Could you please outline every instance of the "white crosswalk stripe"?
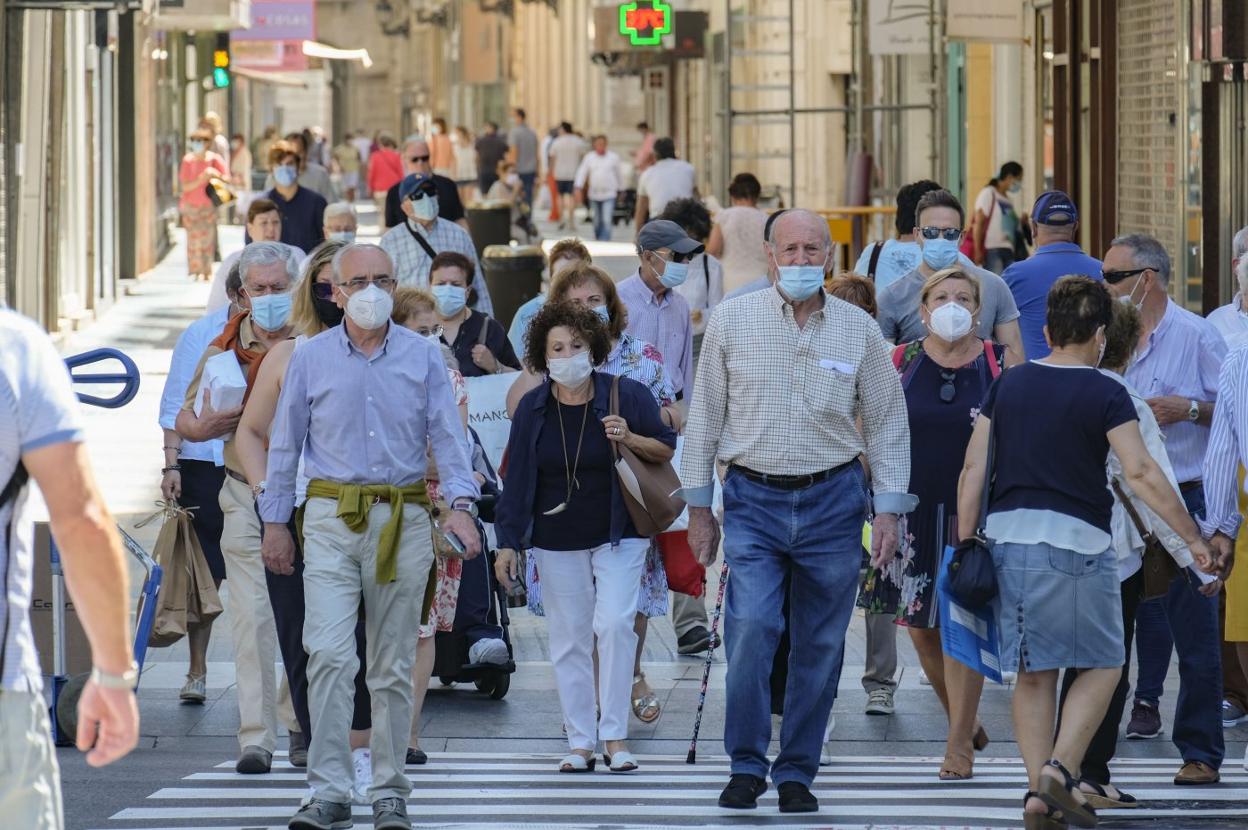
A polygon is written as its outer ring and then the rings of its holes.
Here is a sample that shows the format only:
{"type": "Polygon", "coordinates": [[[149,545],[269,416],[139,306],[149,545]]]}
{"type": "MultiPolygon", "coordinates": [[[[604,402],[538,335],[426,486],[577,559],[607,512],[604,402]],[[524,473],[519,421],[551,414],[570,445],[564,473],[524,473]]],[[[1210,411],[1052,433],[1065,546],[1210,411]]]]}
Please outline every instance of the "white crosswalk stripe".
{"type": "MultiPolygon", "coordinates": [[[[975,778],[964,782],[939,782],[936,777],[940,758],[842,757],[822,770],[812,789],[823,805],[820,814],[779,815],[774,790],[762,797],[758,811],[744,813],[719,809],[715,800],[729,773],[727,759],[709,757],[692,767],[673,757],[641,756],[642,771],[631,775],[557,773],[554,757],[527,755],[509,757],[468,753],[432,755],[429,766],[407,768],[414,787],[407,806],[415,827],[501,828],[554,826],[563,830],[607,826],[652,828],[770,826],[858,828],[953,826],[968,828],[1015,828],[1021,826],[1021,796],[1026,779],[1019,759],[977,759],[975,778]]],[[[291,767],[280,752],[269,775],[245,776],[226,771],[234,762],[185,776],[177,785],[157,788],[142,806],[125,808],[112,816],[107,830],[261,830],[283,828],[307,792],[304,773],[291,767]]],[[[1180,827],[1195,820],[1228,827],[1248,813],[1248,773],[1228,764],[1220,787],[1184,788],[1171,784],[1177,762],[1166,759],[1124,759],[1114,765],[1114,782],[1145,803],[1131,811],[1102,811],[1103,818],[1120,826],[1180,827]]],[[[357,804],[353,809],[356,829],[371,830],[371,809],[357,804]]]]}

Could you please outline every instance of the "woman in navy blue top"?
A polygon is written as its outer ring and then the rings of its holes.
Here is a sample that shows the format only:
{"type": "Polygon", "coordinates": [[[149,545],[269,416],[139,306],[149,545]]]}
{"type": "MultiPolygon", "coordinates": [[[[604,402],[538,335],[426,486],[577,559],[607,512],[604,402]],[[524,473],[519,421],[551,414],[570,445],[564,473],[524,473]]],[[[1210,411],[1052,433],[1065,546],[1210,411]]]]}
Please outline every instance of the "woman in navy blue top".
{"type": "Polygon", "coordinates": [[[624,503],[612,451],[612,442],[622,444],[647,461],[671,460],[677,434],[661,420],[657,403],[645,385],[619,377],[618,415],[610,414],[610,394],[616,376],[592,370],[606,360],[611,346],[606,325],[594,311],[572,303],[547,303],[531,321],[524,363],[548,379],[521,399],[512,420],[504,492],[496,509],[497,577],[507,586],[519,578],[515,550],[526,548],[538,559],[554,669],[571,753],[559,763],[562,773],[592,771],[597,740],[604,741],[607,762],[613,772],[630,772],[638,768],[626,745],[636,634],[634,627],[637,591],[649,542],[636,531],[624,503]],[[596,641],[599,658],[596,685],[593,658],[596,641]]]}
{"type": "Polygon", "coordinates": [[[971,437],[959,487],[958,524],[961,539],[976,533],[991,429],[995,448],[986,531],[991,544],[999,591],[994,601],[1003,669],[1019,669],[1013,708],[1015,731],[1029,774],[1030,789],[1024,799],[1026,828],[1095,827],[1097,816],[1068,770],[1077,770],[1121,676],[1124,654],[1117,562],[1110,545],[1111,496],[1106,468],[1108,450],[1114,448],[1133,491],[1184,539],[1201,568],[1213,568],[1211,555],[1186,509],[1143,443],[1135,410],[1124,385],[1098,372],[1113,301],[1104,285],[1084,276],[1069,276],[1057,281],[1048,297],[1046,334],[1052,354],[1006,372],[989,391],[971,437]],[[1055,737],[1057,672],[1064,667],[1081,669],[1067,696],[1055,737]]]}

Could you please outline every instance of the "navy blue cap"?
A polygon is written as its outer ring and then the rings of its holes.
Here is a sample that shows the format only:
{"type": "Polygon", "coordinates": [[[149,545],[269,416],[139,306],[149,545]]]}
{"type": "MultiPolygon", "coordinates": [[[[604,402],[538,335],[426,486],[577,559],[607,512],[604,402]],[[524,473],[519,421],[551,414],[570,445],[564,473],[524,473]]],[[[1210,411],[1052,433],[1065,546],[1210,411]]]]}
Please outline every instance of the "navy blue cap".
{"type": "Polygon", "coordinates": [[[424,174],[409,174],[402,180],[399,190],[400,199],[404,200],[421,191],[428,196],[436,196],[436,187],[432,177],[424,174]]]}
{"type": "Polygon", "coordinates": [[[1032,218],[1037,224],[1063,226],[1078,222],[1078,211],[1072,199],[1064,192],[1057,190],[1043,192],[1037,199],[1032,210],[1032,218]]]}

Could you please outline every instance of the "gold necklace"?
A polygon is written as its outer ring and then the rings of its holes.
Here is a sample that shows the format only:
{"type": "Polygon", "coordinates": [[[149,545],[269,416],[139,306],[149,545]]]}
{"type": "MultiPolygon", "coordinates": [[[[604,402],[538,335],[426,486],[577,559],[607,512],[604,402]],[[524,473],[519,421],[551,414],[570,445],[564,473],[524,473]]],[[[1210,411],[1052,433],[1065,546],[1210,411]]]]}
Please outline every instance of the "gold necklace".
{"type": "Polygon", "coordinates": [[[565,430],[562,415],[562,406],[557,394],[552,387],[551,393],[555,398],[557,406],[561,437],[561,443],[565,460],[565,471],[567,486],[565,501],[548,511],[544,511],[543,515],[550,516],[556,515],[564,511],[568,507],[574,487],[579,490],[579,482],[576,477],[576,473],[579,467],[579,462],[588,412],[592,398],[585,403],[576,452],[575,459],[569,466],[568,450],[565,430]]]}

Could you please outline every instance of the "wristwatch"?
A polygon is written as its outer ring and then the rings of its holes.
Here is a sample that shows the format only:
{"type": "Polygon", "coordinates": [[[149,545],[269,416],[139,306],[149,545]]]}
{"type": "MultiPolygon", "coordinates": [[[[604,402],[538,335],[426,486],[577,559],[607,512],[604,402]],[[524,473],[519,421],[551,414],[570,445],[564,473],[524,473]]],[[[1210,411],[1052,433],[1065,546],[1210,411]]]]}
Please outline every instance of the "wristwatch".
{"type": "Polygon", "coordinates": [[[470,499],[460,498],[455,501],[452,505],[452,510],[467,512],[474,520],[478,517],[478,509],[476,503],[470,499]]]}
{"type": "Polygon", "coordinates": [[[1190,421],[1195,422],[1199,419],[1200,413],[1199,402],[1193,399],[1189,401],[1189,406],[1188,417],[1190,421]]]}
{"type": "Polygon", "coordinates": [[[106,689],[121,689],[133,691],[137,686],[139,674],[138,663],[132,660],[129,669],[119,675],[106,672],[94,666],[91,673],[91,679],[98,687],[106,689]]]}

